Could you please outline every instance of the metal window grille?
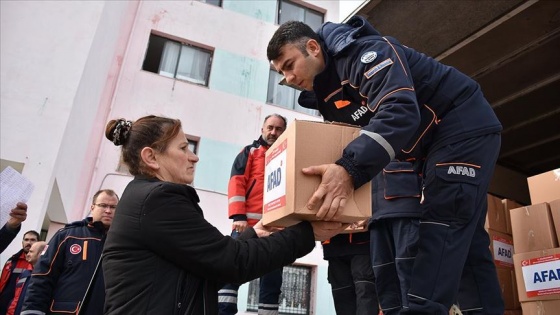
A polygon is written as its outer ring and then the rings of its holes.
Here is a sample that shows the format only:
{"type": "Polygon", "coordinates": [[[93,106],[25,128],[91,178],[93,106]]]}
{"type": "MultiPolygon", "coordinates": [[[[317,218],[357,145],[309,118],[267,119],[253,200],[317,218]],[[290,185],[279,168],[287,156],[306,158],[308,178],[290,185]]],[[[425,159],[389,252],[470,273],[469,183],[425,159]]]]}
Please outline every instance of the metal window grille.
{"type": "MultiPolygon", "coordinates": [[[[279,314],[299,314],[308,315],[310,309],[311,273],[311,267],[303,266],[285,266],[283,269],[283,279],[281,291],[282,292],[279,298],[279,314]]],[[[257,312],[258,310],[258,299],[260,284],[259,278],[249,282],[249,291],[247,303],[247,310],[257,312]]]]}

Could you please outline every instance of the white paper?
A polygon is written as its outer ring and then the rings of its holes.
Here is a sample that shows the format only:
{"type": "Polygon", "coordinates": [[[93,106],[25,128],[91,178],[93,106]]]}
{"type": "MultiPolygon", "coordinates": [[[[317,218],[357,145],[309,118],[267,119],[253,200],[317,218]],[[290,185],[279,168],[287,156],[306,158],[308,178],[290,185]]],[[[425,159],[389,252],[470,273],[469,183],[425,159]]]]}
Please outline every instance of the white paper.
{"type": "Polygon", "coordinates": [[[32,194],[34,188],[34,184],[10,166],[7,166],[0,174],[0,227],[4,225],[8,221],[10,212],[14,208],[15,208],[18,202],[27,202],[32,194]]]}

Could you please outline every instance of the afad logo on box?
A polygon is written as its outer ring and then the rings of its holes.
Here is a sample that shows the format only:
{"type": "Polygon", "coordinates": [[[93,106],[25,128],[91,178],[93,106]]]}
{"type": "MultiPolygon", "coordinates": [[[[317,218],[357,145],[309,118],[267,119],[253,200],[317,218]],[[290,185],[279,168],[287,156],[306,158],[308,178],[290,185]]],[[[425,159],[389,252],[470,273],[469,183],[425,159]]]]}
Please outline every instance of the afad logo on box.
{"type": "Polygon", "coordinates": [[[282,182],[282,171],[281,167],[283,163],[280,160],[280,165],[277,169],[272,171],[271,173],[267,175],[267,186],[266,191],[268,192],[275,188],[280,186],[282,182]]]}
{"type": "Polygon", "coordinates": [[[512,255],[513,249],[513,244],[510,240],[497,236],[493,236],[492,242],[494,257],[495,264],[499,266],[509,267],[513,267],[513,259],[512,255]]]}
{"type": "Polygon", "coordinates": [[[287,138],[278,146],[274,148],[272,152],[266,152],[268,153],[265,160],[265,172],[264,199],[263,212],[271,211],[282,207],[286,205],[286,187],[285,182],[287,151],[286,153],[287,145],[287,138]]]}
{"type": "Polygon", "coordinates": [[[560,255],[558,254],[524,260],[521,262],[523,277],[526,289],[527,296],[530,297],[540,296],[560,293],[560,255]]]}

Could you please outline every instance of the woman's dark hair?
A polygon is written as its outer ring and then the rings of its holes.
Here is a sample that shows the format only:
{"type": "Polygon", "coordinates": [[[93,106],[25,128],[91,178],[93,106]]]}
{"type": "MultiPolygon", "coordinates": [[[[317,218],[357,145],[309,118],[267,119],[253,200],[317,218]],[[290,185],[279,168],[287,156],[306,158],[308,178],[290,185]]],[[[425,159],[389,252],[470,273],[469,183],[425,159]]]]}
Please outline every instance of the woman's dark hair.
{"type": "Polygon", "coordinates": [[[141,118],[133,122],[122,119],[111,120],[107,124],[104,136],[118,146],[122,146],[122,160],[127,166],[131,175],[146,175],[153,176],[153,174],[142,161],[141,152],[143,148],[149,147],[156,151],[161,153],[165,151],[170,141],[178,134],[181,129],[181,121],[174,119],[150,115],[141,118]]]}

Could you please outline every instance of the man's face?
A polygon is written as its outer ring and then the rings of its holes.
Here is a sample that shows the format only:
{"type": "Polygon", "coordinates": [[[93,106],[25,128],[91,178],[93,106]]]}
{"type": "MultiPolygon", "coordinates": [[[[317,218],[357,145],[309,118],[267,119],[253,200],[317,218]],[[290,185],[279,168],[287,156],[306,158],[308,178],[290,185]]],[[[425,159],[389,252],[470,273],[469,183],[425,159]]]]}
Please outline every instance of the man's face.
{"type": "Polygon", "coordinates": [[[33,234],[32,233],[28,233],[24,235],[22,243],[22,246],[24,253],[28,253],[29,251],[29,250],[34,243],[38,241],[37,237],[33,234]]]}
{"type": "Polygon", "coordinates": [[[265,122],[261,130],[262,132],[262,138],[267,142],[269,146],[272,145],[285,130],[286,126],[285,125],[284,120],[276,116],[270,116],[265,122]]]}
{"type": "Polygon", "coordinates": [[[324,60],[320,46],[316,40],[308,40],[306,47],[307,56],[294,44],[287,44],[282,47],[280,57],[271,61],[275,69],[284,76],[288,84],[297,86],[308,91],[313,91],[313,81],[315,76],[324,70],[325,66],[324,60]]]}
{"type": "Polygon", "coordinates": [[[42,250],[40,247],[41,244],[39,243],[45,243],[43,242],[37,242],[33,244],[29,250],[26,255],[26,259],[30,264],[35,265],[38,260],[42,250]]]}
{"type": "Polygon", "coordinates": [[[118,202],[118,198],[114,195],[110,195],[104,192],[102,192],[97,198],[94,204],[91,205],[91,211],[93,222],[101,221],[106,228],[110,227],[113,219],[115,210],[118,202]]]}

